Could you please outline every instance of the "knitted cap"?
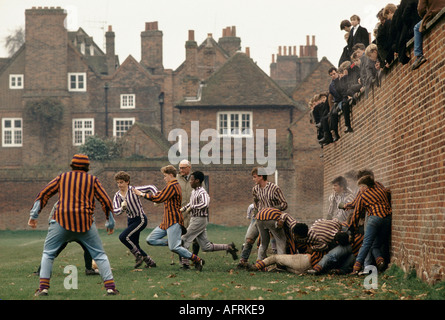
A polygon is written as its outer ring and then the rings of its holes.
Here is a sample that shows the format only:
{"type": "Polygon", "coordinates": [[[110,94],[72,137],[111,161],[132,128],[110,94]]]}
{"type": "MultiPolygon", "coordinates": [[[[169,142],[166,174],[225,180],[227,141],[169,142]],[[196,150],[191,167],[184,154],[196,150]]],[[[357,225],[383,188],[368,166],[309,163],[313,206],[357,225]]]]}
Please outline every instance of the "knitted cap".
{"type": "Polygon", "coordinates": [[[79,167],[85,167],[89,165],[90,163],[88,156],[84,154],[75,154],[72,159],[71,164],[72,165],[79,167]]]}

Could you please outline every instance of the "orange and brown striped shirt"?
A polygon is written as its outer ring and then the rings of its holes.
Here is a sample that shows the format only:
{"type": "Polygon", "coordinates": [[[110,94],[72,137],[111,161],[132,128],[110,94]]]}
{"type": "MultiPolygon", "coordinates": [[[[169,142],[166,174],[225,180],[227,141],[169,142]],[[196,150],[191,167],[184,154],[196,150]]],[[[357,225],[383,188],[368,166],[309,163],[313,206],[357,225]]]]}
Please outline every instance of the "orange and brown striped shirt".
{"type": "Polygon", "coordinates": [[[175,223],[178,223],[183,226],[184,222],[183,217],[180,211],[182,200],[182,195],[181,188],[177,179],[175,178],[166,185],[165,188],[160,191],[154,195],[149,194],[145,194],[145,197],[150,200],[157,203],[164,203],[164,212],[163,219],[158,228],[165,230],[175,223]]]}
{"type": "Polygon", "coordinates": [[[95,202],[94,198],[98,199],[108,220],[109,214],[113,209],[112,202],[105,190],[102,186],[97,177],[93,176],[82,170],[74,170],[69,172],[63,173],[58,176],[50,182],[38,195],[36,199],[41,201],[41,211],[51,197],[59,192],[58,199],[58,203],[53,217],[64,229],[75,232],[85,232],[89,230],[93,222],[93,216],[95,208],[95,202]]]}

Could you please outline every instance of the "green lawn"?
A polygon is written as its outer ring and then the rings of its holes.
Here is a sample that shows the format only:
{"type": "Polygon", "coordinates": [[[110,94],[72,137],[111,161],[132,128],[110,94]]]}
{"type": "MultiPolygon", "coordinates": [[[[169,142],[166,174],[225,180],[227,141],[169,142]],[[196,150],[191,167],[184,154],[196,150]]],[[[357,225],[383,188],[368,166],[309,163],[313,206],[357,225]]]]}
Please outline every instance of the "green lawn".
{"type": "MultiPolygon", "coordinates": [[[[172,255],[167,247],[151,247],[146,244],[145,239],[151,230],[146,228],[141,236],[141,246],[156,260],[158,267],[150,269],[133,269],[134,259],[118,239],[119,230],[109,237],[104,230],[99,232],[112,266],[114,276],[120,295],[111,297],[104,297],[105,292],[100,276],[86,276],[84,272],[83,251],[78,244],[71,242],[55,261],[51,281],[50,296],[37,298],[44,300],[95,300],[99,299],[116,300],[303,300],[443,300],[445,296],[445,286],[443,282],[433,286],[425,284],[412,275],[406,275],[394,266],[378,277],[378,289],[365,290],[364,277],[323,275],[324,276],[298,275],[282,272],[253,272],[236,269],[237,262],[224,252],[199,253],[206,263],[202,272],[198,272],[193,269],[185,271],[179,269],[178,259],[175,255],[173,260],[175,264],[171,265],[172,255]],[[78,289],[64,289],[64,281],[68,274],[63,273],[66,265],[75,265],[79,269],[78,289]]],[[[39,278],[33,273],[39,265],[46,231],[0,231],[0,300],[27,300],[36,299],[33,295],[38,286],[39,278]]],[[[233,241],[240,249],[246,231],[245,227],[226,227],[210,225],[208,229],[209,239],[216,243],[229,243],[233,241]]],[[[256,250],[251,257],[251,263],[256,257],[256,250]]]]}

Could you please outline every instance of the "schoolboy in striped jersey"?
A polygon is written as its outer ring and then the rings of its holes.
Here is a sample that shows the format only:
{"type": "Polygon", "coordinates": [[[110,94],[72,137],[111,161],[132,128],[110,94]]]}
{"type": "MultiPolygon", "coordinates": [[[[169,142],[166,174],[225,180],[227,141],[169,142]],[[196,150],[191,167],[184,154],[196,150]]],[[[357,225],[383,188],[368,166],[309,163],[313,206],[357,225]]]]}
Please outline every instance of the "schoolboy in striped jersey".
{"type": "MultiPolygon", "coordinates": [[[[252,190],[254,208],[253,212],[255,216],[261,210],[267,208],[275,208],[283,211],[287,209],[288,204],[280,188],[274,183],[267,181],[267,175],[264,175],[259,172],[260,168],[255,167],[251,172],[252,178],[255,184],[252,190]]],[[[254,243],[259,235],[259,231],[257,227],[257,223],[255,223],[250,225],[246,233],[245,240],[239,263],[238,268],[248,267],[248,260],[254,243]]]]}
{"type": "Polygon", "coordinates": [[[125,212],[127,216],[127,228],[119,235],[119,239],[130,251],[135,256],[136,262],[134,268],[138,268],[144,261],[147,267],[156,267],[155,261],[142,250],[139,244],[140,233],[146,228],[147,224],[147,216],[146,216],[139,198],[132,190],[135,189],[145,193],[150,192],[155,195],[158,191],[156,187],[152,185],[137,187],[130,186],[130,176],[127,172],[121,171],[115,175],[115,180],[119,189],[114,196],[113,201],[114,214],[117,216],[125,212]]]}
{"type": "Polygon", "coordinates": [[[261,239],[261,243],[258,252],[258,260],[262,260],[266,258],[266,253],[270,240],[270,235],[271,233],[276,242],[277,250],[277,254],[286,254],[286,235],[283,229],[284,220],[281,217],[282,213],[280,210],[273,208],[264,208],[257,213],[257,220],[256,220],[261,239]]]}
{"type": "Polygon", "coordinates": [[[391,224],[392,210],[390,201],[388,197],[388,190],[379,184],[376,184],[372,176],[363,176],[357,183],[360,189],[360,192],[355,202],[354,210],[351,224],[354,229],[358,228],[360,215],[363,210],[367,213],[368,219],[365,231],[363,243],[357,256],[353,269],[353,273],[358,273],[362,268],[368,253],[371,252],[376,262],[377,267],[381,272],[386,266],[386,262],[383,256],[380,248],[385,238],[387,238],[390,232],[391,224]]]}
{"type": "MultiPolygon", "coordinates": [[[[181,208],[181,212],[190,212],[190,220],[189,225],[187,228],[187,233],[182,236],[183,245],[187,250],[195,239],[204,252],[222,251],[224,250],[232,255],[233,260],[238,259],[237,250],[234,243],[228,244],[214,244],[208,240],[206,227],[209,219],[209,211],[210,197],[202,185],[204,178],[204,174],[200,171],[194,171],[190,177],[190,184],[193,189],[191,193],[190,200],[188,204],[181,208]]],[[[188,269],[188,260],[183,261],[183,268],[188,269]]]]}
{"type": "Polygon", "coordinates": [[[182,194],[180,186],[176,177],[177,173],[176,169],[171,165],[160,168],[167,186],[154,195],[148,193],[144,193],[136,189],[132,189],[134,193],[148,200],[158,203],[164,203],[164,212],[161,224],[153,230],[147,238],[147,242],[149,245],[160,246],[168,246],[171,251],[178,254],[182,258],[190,259],[194,262],[196,270],[201,271],[205,261],[190,252],[181,245],[181,236],[186,230],[184,226],[183,216],[180,211],[181,208],[182,194]],[[166,235],[168,239],[164,239],[166,235]]]}
{"type": "Polygon", "coordinates": [[[71,162],[72,171],[63,173],[52,180],[38,195],[30,212],[29,226],[36,229],[39,214],[51,197],[58,193],[58,203],[49,227],[47,236],[45,240],[41,263],[40,278],[40,285],[35,295],[40,296],[48,294],[53,263],[59,248],[67,242],[77,240],[87,247],[97,265],[108,295],[118,294],[108,258],[104,250],[93,218],[94,210],[94,198],[98,199],[106,216],[106,227],[109,235],[114,232],[114,222],[112,202],[96,176],[88,174],[90,162],[88,156],[83,154],[75,154],[71,162]]]}

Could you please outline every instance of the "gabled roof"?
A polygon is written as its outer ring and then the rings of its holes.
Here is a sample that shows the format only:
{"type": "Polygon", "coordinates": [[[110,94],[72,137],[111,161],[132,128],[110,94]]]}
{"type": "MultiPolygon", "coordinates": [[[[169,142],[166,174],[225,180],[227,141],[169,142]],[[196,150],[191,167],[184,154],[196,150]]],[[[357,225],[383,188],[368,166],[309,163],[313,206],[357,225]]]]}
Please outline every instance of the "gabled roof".
{"type": "Polygon", "coordinates": [[[159,130],[153,127],[136,121],[126,133],[126,135],[129,135],[130,133],[138,128],[150,139],[156,143],[162,150],[167,151],[171,148],[171,144],[164,136],[159,130]]]}
{"type": "MultiPolygon", "coordinates": [[[[227,51],[222,48],[214,39],[212,36],[209,36],[197,47],[198,53],[200,52],[207,47],[212,47],[222,55],[228,59],[230,56],[227,51]]],[[[174,70],[175,74],[181,71],[184,67],[186,61],[184,60],[179,67],[174,70]]]]}
{"type": "Polygon", "coordinates": [[[153,78],[149,71],[142,66],[134,57],[130,54],[124,61],[116,70],[112,75],[111,78],[116,78],[120,73],[125,72],[125,71],[130,65],[134,65],[141,73],[145,75],[149,78],[153,78]]]}
{"type": "Polygon", "coordinates": [[[190,107],[223,107],[227,106],[242,107],[280,106],[295,107],[297,106],[293,100],[259,67],[246,54],[241,52],[237,52],[217,71],[209,77],[202,88],[201,95],[193,100],[185,99],[178,103],[177,108],[190,107]]]}

